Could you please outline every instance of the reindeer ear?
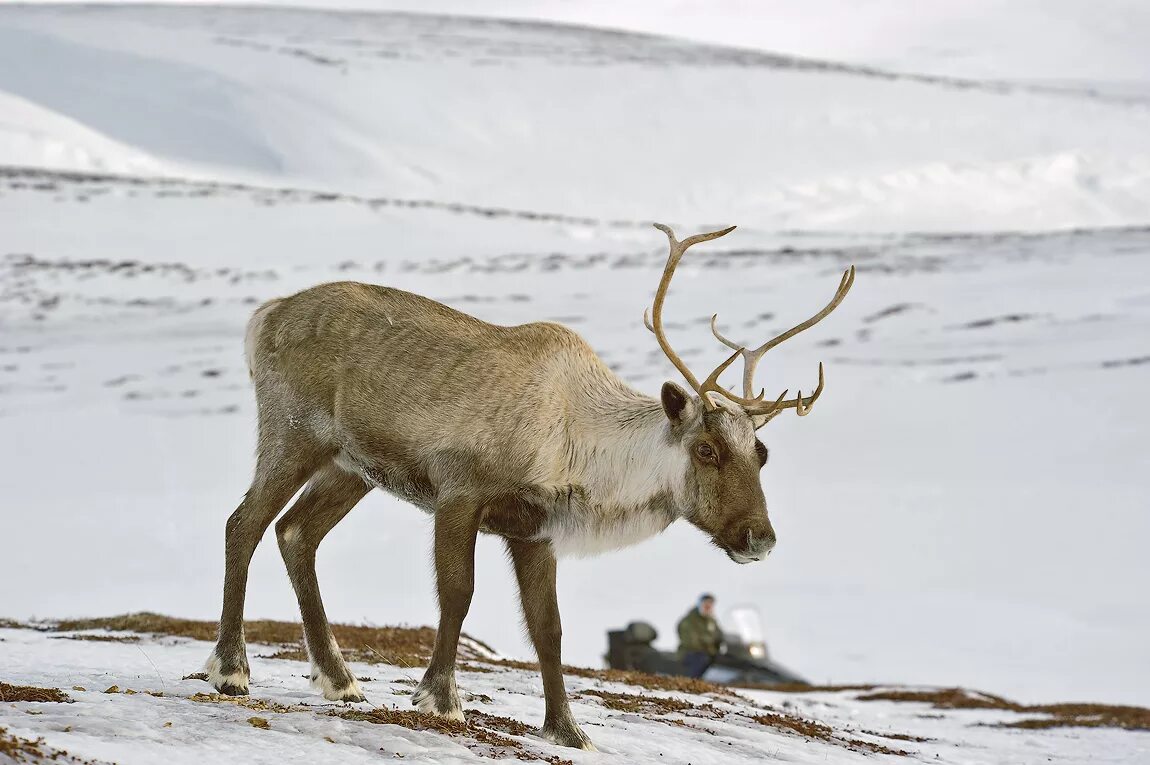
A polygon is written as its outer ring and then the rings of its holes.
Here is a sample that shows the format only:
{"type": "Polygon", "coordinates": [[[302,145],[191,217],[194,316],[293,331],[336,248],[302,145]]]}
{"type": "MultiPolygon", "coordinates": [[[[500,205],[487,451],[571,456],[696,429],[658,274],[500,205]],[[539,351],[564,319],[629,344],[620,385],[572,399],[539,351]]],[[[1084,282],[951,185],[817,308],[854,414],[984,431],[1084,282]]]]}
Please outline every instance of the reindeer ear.
{"type": "Polygon", "coordinates": [[[687,393],[678,385],[669,381],[664,383],[661,390],[661,402],[668,419],[674,424],[679,424],[685,419],[690,416],[692,403],[687,393]]]}

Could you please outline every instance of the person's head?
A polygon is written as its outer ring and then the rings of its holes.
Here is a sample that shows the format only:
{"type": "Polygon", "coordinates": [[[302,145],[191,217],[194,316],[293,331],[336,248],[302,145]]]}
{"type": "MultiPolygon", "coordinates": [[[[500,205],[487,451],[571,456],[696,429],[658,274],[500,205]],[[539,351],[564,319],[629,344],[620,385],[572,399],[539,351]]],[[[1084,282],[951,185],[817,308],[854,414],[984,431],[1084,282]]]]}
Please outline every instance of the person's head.
{"type": "Polygon", "coordinates": [[[715,600],[714,596],[708,593],[704,593],[699,599],[697,608],[698,607],[699,612],[710,617],[713,613],[715,600]]]}

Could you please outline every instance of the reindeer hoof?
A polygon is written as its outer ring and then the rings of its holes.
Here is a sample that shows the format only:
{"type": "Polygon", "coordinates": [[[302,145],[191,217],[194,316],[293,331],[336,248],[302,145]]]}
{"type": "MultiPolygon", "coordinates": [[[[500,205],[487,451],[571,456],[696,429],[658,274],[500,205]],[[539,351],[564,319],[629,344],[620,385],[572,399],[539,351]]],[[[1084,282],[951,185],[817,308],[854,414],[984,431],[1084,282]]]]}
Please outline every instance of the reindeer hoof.
{"type": "Polygon", "coordinates": [[[233,671],[227,671],[224,664],[214,652],[205,665],[205,670],[208,676],[208,681],[219,693],[229,696],[245,696],[249,694],[249,675],[246,665],[233,671]]]}
{"type": "Polygon", "coordinates": [[[240,686],[229,683],[224,683],[217,687],[218,692],[224,695],[231,696],[245,696],[249,695],[249,689],[245,686],[240,686]]]}
{"type": "Polygon", "coordinates": [[[589,751],[598,751],[591,741],[575,724],[550,727],[545,726],[540,733],[542,737],[553,744],[589,751]]]}
{"type": "Polygon", "coordinates": [[[363,702],[367,700],[354,677],[349,677],[345,682],[338,684],[319,671],[314,671],[310,679],[313,687],[321,692],[325,700],[346,703],[354,703],[363,702]]]}
{"type": "Polygon", "coordinates": [[[450,720],[464,722],[465,720],[454,684],[440,683],[430,683],[426,681],[420,683],[412,697],[412,703],[419,711],[434,714],[450,720]]]}

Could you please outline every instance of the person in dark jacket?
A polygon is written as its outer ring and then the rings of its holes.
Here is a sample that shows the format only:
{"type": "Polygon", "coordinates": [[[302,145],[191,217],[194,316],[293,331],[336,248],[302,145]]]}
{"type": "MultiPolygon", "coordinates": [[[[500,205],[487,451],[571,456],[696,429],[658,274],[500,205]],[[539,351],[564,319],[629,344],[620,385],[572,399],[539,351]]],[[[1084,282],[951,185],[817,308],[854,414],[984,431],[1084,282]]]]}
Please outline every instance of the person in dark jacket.
{"type": "Polygon", "coordinates": [[[677,626],[680,643],[678,653],[688,676],[699,679],[711,665],[722,648],[723,642],[722,633],[714,616],[715,597],[709,593],[701,595],[696,606],[681,619],[677,626]]]}

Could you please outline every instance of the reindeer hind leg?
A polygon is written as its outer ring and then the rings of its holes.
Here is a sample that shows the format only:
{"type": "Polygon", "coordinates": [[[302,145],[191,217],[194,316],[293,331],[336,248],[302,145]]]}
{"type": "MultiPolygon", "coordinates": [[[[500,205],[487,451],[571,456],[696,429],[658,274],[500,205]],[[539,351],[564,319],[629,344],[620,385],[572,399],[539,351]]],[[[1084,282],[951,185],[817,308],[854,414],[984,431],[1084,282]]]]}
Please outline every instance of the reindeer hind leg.
{"type": "Polygon", "coordinates": [[[243,500],[226,522],[225,575],[222,609],[217,644],[205,667],[209,680],[218,691],[227,695],[247,695],[250,673],[246,653],[243,618],[250,560],[267,527],[323,460],[321,450],[314,443],[298,438],[265,439],[261,428],[261,446],[253,481],[243,500]]]}
{"type": "Polygon", "coordinates": [[[312,663],[311,680],[327,700],[356,702],[365,700],[356,680],[348,669],[332,633],[322,601],[315,569],[316,550],[326,535],[371,489],[359,476],[349,473],[330,463],[315,473],[301,496],[276,524],[277,541],[301,609],[307,650],[312,663]]]}

